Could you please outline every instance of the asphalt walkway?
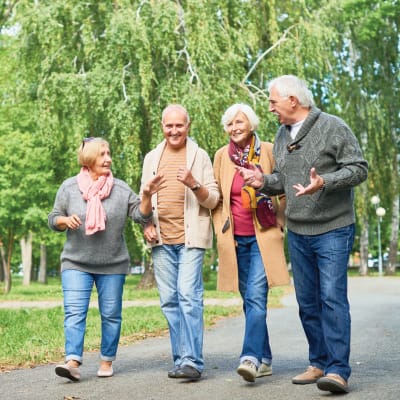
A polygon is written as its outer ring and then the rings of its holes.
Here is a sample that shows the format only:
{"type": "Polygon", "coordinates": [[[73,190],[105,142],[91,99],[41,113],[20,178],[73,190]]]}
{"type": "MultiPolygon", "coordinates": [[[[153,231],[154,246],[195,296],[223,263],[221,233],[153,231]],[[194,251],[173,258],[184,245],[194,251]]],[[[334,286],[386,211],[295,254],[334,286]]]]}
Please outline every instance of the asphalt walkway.
{"type": "Polygon", "coordinates": [[[136,399],[151,400],[204,400],[246,399],[257,400],[311,400],[345,396],[346,400],[398,400],[400,396],[400,317],[399,313],[400,297],[400,279],[384,277],[378,278],[350,278],[349,286],[352,320],[352,345],[351,364],[353,371],[350,381],[350,393],[346,395],[333,395],[328,392],[319,391],[316,385],[292,385],[291,377],[302,371],[307,365],[307,346],[297,313],[297,307],[293,294],[284,298],[284,307],[269,310],[269,325],[271,342],[274,358],[272,376],[258,379],[255,384],[246,383],[236,373],[243,332],[243,317],[224,319],[205,332],[204,345],[204,355],[206,366],[202,381],[187,382],[167,378],[167,371],[171,366],[169,337],[147,339],[129,346],[120,347],[117,360],[114,364],[115,376],[111,378],[97,378],[98,354],[86,353],[81,370],[82,378],[79,383],[72,383],[54,374],[54,365],[47,365],[28,370],[20,370],[0,374],[0,400],[132,400],[136,399]]]}

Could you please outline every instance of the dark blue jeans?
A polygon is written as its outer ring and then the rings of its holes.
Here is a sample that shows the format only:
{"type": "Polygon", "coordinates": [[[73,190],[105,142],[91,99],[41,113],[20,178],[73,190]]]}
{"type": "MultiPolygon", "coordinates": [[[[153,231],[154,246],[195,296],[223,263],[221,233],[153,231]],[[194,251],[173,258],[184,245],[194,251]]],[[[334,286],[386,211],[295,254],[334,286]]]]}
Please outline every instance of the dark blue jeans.
{"type": "Polygon", "coordinates": [[[245,316],[245,331],[242,352],[240,358],[240,363],[247,359],[255,363],[258,367],[261,362],[271,364],[272,357],[266,320],[267,309],[268,284],[256,237],[254,236],[234,236],[237,243],[236,249],[238,265],[239,285],[239,289],[243,302],[243,308],[245,316]]]}
{"type": "Polygon", "coordinates": [[[352,370],[349,365],[351,322],[347,290],[347,275],[348,261],[354,240],[354,224],[319,235],[299,235],[289,230],[288,235],[289,250],[297,301],[299,305],[299,314],[309,345],[309,360],[311,365],[322,369],[326,373],[335,373],[347,380],[352,370]]]}

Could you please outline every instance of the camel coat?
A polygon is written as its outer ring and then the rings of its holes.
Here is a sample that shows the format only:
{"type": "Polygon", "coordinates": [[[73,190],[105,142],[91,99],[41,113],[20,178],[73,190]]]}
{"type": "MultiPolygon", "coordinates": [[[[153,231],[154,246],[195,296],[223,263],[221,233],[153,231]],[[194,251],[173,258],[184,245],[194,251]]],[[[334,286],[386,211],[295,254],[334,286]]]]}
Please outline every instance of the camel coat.
{"type": "MultiPolygon", "coordinates": [[[[215,234],[216,233],[219,263],[217,289],[224,291],[238,291],[238,268],[233,230],[233,219],[230,206],[230,196],[232,183],[236,170],[235,165],[230,159],[228,152],[228,144],[217,151],[214,158],[214,172],[221,194],[219,205],[212,211],[215,234]],[[222,230],[228,220],[230,225],[223,234],[222,230]]],[[[264,265],[269,287],[289,284],[290,280],[284,253],[284,232],[285,220],[284,213],[286,201],[285,195],[271,198],[277,215],[278,226],[260,230],[254,222],[257,241],[264,265]]],[[[272,153],[272,143],[261,142],[260,164],[264,173],[268,174],[272,171],[274,163],[272,153]]]]}

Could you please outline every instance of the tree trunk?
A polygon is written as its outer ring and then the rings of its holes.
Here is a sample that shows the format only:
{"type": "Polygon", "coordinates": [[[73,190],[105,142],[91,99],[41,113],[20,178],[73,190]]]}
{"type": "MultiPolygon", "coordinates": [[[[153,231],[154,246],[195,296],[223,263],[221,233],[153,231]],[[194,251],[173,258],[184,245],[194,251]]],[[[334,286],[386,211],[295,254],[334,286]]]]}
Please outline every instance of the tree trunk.
{"type": "Polygon", "coordinates": [[[369,236],[369,228],[368,215],[365,213],[363,213],[362,220],[362,224],[360,236],[360,260],[359,275],[364,276],[368,275],[368,258],[369,236]]]}
{"type": "Polygon", "coordinates": [[[43,242],[40,245],[40,261],[38,278],[38,282],[41,283],[46,284],[47,282],[47,257],[46,246],[43,242]]]}
{"type": "Polygon", "coordinates": [[[386,275],[395,275],[396,271],[397,259],[398,244],[399,230],[399,196],[398,194],[393,198],[392,207],[392,221],[390,242],[389,249],[389,255],[388,264],[386,268],[386,275]]]}
{"type": "Polygon", "coordinates": [[[361,219],[360,228],[361,229],[360,236],[360,256],[359,275],[366,276],[368,273],[369,233],[369,229],[368,200],[368,187],[366,183],[360,185],[357,189],[357,202],[358,216],[359,214],[361,219]]]}
{"type": "Polygon", "coordinates": [[[23,285],[29,285],[31,281],[32,263],[32,232],[29,232],[27,236],[23,237],[20,241],[22,261],[23,267],[23,285]]]}
{"type": "Polygon", "coordinates": [[[151,255],[148,259],[147,257],[144,264],[145,266],[145,270],[143,275],[140,281],[137,286],[138,289],[150,289],[156,287],[156,282],[154,272],[154,267],[152,262],[151,255]]]}
{"type": "Polygon", "coordinates": [[[0,282],[4,282],[5,276],[6,262],[4,249],[3,244],[4,243],[0,240],[0,278],[0,282]]]}
{"type": "Polygon", "coordinates": [[[11,267],[11,258],[13,246],[14,237],[12,229],[8,229],[7,249],[6,247],[7,251],[5,251],[3,242],[0,239],[0,252],[2,261],[2,265],[4,273],[4,280],[5,284],[4,289],[4,293],[9,293],[11,289],[12,284],[11,267]]]}

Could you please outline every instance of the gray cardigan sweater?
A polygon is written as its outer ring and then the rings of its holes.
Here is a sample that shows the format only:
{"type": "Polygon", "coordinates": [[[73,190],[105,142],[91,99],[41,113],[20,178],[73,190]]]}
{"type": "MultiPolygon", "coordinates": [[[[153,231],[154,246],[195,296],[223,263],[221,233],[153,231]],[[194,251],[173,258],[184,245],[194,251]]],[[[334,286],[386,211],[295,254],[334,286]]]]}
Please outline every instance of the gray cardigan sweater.
{"type": "Polygon", "coordinates": [[[288,229],[296,233],[306,235],[316,235],[355,223],[355,215],[353,207],[353,187],[367,179],[368,165],[362,154],[359,144],[355,136],[345,122],[339,118],[323,112],[316,107],[312,107],[295,139],[291,138],[289,128],[283,125],[279,128],[275,139],[273,152],[276,163],[273,173],[269,175],[264,175],[264,185],[260,190],[270,195],[285,193],[287,197],[286,215],[288,229]],[[311,167],[316,167],[316,172],[323,177],[325,183],[323,189],[313,194],[296,197],[296,191],[292,185],[299,183],[305,186],[309,184],[310,171],[311,167]]]}
{"type": "Polygon", "coordinates": [[[131,218],[135,221],[143,224],[150,220],[152,215],[145,216],[139,211],[140,201],[139,196],[135,194],[127,184],[121,180],[114,178],[114,184],[109,197],[101,201],[105,211],[107,220],[105,231],[101,231],[89,236],[85,234],[85,226],[86,204],[79,189],[76,176],[64,180],[57,193],[54,206],[48,217],[48,223],[50,228],[56,231],[61,231],[57,228],[56,219],[60,216],[68,216],[74,213],[80,217],[82,224],[77,230],[66,230],[66,241],[61,256],[61,270],[70,269],[75,269],[90,273],[109,274],[127,274],[130,266],[130,259],[124,237],[124,229],[127,218],[131,218]]]}

